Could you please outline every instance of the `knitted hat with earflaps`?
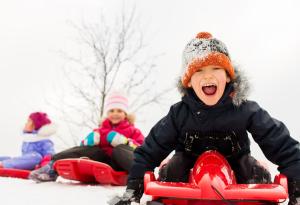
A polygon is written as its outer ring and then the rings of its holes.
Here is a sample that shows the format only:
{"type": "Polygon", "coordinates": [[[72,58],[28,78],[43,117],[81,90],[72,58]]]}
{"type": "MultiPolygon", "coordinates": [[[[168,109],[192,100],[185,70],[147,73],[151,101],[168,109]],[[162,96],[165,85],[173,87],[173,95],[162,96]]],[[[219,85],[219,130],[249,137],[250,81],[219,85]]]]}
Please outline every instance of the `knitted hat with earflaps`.
{"type": "Polygon", "coordinates": [[[234,69],[232,65],[228,51],[224,43],[217,39],[212,37],[211,33],[205,32],[201,32],[197,34],[196,38],[192,39],[186,46],[183,52],[183,60],[182,64],[183,74],[181,79],[183,87],[188,87],[188,84],[193,74],[199,70],[203,67],[211,65],[223,67],[227,72],[231,79],[234,79],[235,77],[234,69]]]}

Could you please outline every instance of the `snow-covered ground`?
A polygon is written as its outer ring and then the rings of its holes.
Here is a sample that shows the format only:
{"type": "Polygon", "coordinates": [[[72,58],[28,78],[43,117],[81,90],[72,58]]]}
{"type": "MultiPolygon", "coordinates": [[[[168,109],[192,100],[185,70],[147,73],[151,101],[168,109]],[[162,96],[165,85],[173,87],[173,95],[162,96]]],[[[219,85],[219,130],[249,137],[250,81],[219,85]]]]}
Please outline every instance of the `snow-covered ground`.
{"type": "Polygon", "coordinates": [[[35,181],[21,179],[9,178],[0,177],[0,204],[17,205],[49,205],[62,204],[79,205],[88,204],[99,205],[106,204],[109,199],[115,195],[121,195],[125,189],[125,186],[95,185],[89,185],[67,180],[60,178],[56,182],[38,183],[33,182],[35,181]]]}
{"type": "MultiPolygon", "coordinates": [[[[88,204],[93,205],[104,205],[115,196],[121,196],[125,190],[126,186],[117,186],[93,184],[85,184],[75,181],[68,180],[61,177],[58,178],[56,182],[37,183],[31,180],[28,180],[12,178],[0,177],[0,205],[4,204],[13,205],[54,205],[59,204],[82,205],[88,204]]],[[[278,173],[273,165],[265,161],[262,161],[267,165],[272,165],[269,168],[273,176],[278,173]]],[[[143,205],[152,198],[144,195],[140,203],[143,205]]],[[[282,205],[287,205],[289,201],[285,201],[282,205]]],[[[155,171],[157,177],[157,168],[155,171]]]]}
{"type": "MultiPolygon", "coordinates": [[[[103,205],[114,196],[119,195],[120,197],[125,190],[125,186],[119,186],[101,185],[97,184],[93,185],[89,184],[84,184],[74,181],[64,179],[59,177],[56,182],[38,183],[31,180],[28,180],[12,178],[0,177],[0,205],[4,204],[15,205],[48,205],[61,204],[82,205],[87,204],[95,205],[93,204],[103,205]]],[[[255,150],[252,154],[269,168],[273,178],[279,172],[275,169],[278,167],[268,161],[263,155],[256,144],[251,139],[252,143],[251,150],[255,150]]],[[[149,200],[146,196],[142,201],[149,200]]],[[[156,176],[158,171],[156,168],[155,172],[156,176]]],[[[286,205],[287,201],[283,204],[286,205]]]]}

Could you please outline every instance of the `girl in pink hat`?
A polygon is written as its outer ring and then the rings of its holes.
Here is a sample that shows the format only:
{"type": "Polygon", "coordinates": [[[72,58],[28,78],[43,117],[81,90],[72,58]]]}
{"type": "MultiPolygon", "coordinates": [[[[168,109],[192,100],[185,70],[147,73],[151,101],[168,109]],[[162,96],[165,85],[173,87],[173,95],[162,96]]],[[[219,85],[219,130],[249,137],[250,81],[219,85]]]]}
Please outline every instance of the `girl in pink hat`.
{"type": "Polygon", "coordinates": [[[54,145],[50,137],[56,132],[56,128],[54,124],[52,124],[46,113],[40,112],[35,112],[30,114],[26,123],[23,129],[22,155],[18,157],[0,157],[0,168],[10,168],[19,169],[32,170],[38,165],[42,162],[46,160],[51,158],[54,153],[54,145]]]}
{"type": "Polygon", "coordinates": [[[111,165],[116,170],[122,170],[129,171],[133,160],[133,152],[135,148],[143,143],[144,137],[140,130],[134,126],[134,119],[133,115],[128,114],[128,99],[123,95],[117,92],[113,92],[106,98],[105,105],[105,109],[106,117],[99,127],[93,130],[86,138],[81,141],[80,145],[63,151],[54,155],[49,163],[45,166],[37,170],[31,172],[29,178],[39,182],[50,181],[55,181],[58,175],[53,168],[53,164],[56,160],[68,158],[74,158],[87,157],[90,159],[111,165]]]}

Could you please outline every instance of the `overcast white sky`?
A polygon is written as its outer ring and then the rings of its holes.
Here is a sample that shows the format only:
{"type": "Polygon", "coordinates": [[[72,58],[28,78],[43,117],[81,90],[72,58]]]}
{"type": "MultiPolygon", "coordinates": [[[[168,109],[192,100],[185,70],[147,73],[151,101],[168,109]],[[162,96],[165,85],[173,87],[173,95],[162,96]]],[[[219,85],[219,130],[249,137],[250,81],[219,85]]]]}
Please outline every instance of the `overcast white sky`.
{"type": "MultiPolygon", "coordinates": [[[[157,80],[163,82],[172,82],[179,76],[181,63],[181,53],[186,43],[200,31],[208,31],[221,40],[226,44],[233,60],[241,66],[249,76],[252,87],[251,99],[255,100],[273,116],[283,121],[290,130],[293,137],[300,140],[300,126],[298,125],[300,113],[299,107],[300,101],[300,82],[299,78],[300,52],[300,4],[298,0],[275,0],[271,1],[251,0],[204,0],[169,0],[135,1],[125,1],[125,5],[136,4],[137,13],[141,16],[141,23],[147,26],[153,38],[151,45],[154,52],[161,52],[165,53],[158,63],[159,75],[157,80]]],[[[110,14],[119,11],[123,1],[117,0],[23,0],[0,1],[0,91],[1,95],[0,108],[0,134],[1,138],[0,149],[0,155],[9,154],[17,154],[20,150],[20,131],[29,113],[40,109],[46,112],[55,120],[54,111],[45,103],[44,98],[52,98],[57,93],[57,87],[61,82],[61,69],[65,62],[57,53],[58,49],[72,52],[75,46],[76,33],[69,24],[68,20],[76,23],[83,20],[87,22],[95,22],[102,11],[110,14]]],[[[147,122],[138,125],[147,133],[149,129],[162,115],[166,114],[169,106],[180,97],[175,92],[168,105],[158,111],[149,111],[147,122]]]]}

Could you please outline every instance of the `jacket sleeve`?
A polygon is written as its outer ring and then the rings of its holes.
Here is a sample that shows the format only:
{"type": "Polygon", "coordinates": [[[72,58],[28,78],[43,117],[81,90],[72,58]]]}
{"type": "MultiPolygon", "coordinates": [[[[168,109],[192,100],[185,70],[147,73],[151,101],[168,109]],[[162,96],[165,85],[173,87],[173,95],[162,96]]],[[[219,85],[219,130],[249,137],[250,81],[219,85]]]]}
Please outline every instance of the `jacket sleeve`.
{"type": "Polygon", "coordinates": [[[147,171],[153,170],[155,167],[159,166],[160,162],[172,151],[174,150],[177,144],[177,140],[178,132],[175,123],[176,115],[172,106],[169,113],[156,124],[151,130],[149,134],[146,138],[143,144],[135,150],[134,155],[134,160],[129,176],[129,180],[136,179],[143,179],[144,173],[147,171]]]}
{"type": "Polygon", "coordinates": [[[52,141],[50,140],[45,140],[47,141],[43,142],[42,149],[42,155],[45,156],[50,155],[51,157],[54,153],[55,155],[54,145],[52,141]]]}
{"type": "Polygon", "coordinates": [[[90,133],[80,142],[80,146],[92,146],[99,145],[100,141],[100,134],[99,130],[96,129],[94,130],[90,133]]]}
{"type": "Polygon", "coordinates": [[[252,135],[254,139],[258,144],[262,150],[265,156],[272,162],[278,166],[278,170],[282,173],[286,175],[290,179],[300,179],[300,151],[299,142],[292,138],[288,130],[285,125],[281,122],[273,118],[263,109],[255,102],[249,102],[249,105],[247,109],[249,113],[249,119],[247,129],[252,135]]]}
{"type": "Polygon", "coordinates": [[[145,138],[142,133],[139,129],[135,128],[134,132],[130,139],[128,140],[131,140],[134,144],[139,146],[143,144],[145,138]]]}

